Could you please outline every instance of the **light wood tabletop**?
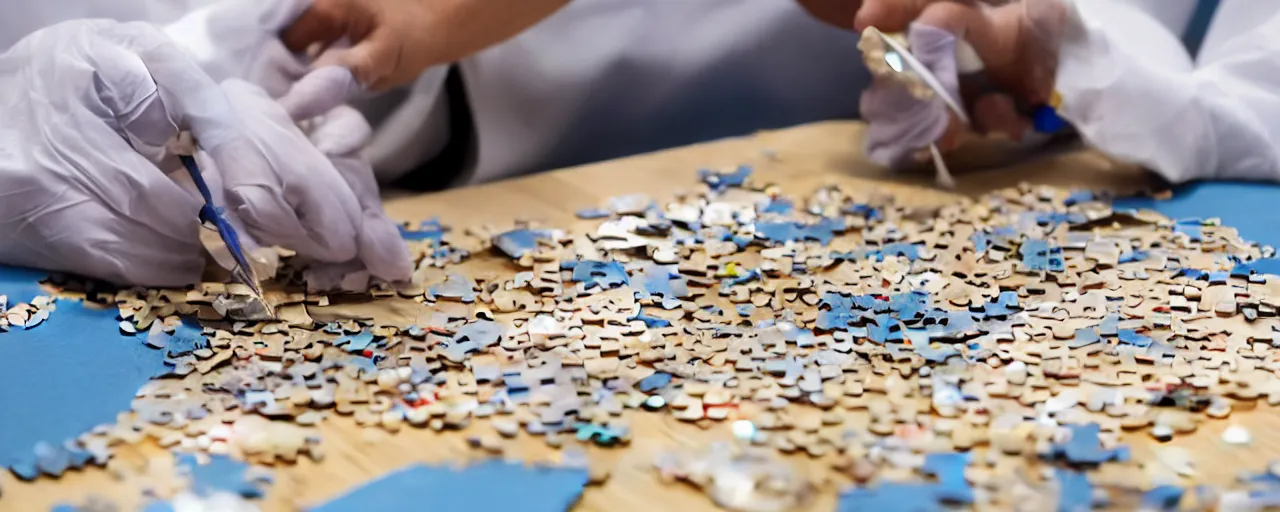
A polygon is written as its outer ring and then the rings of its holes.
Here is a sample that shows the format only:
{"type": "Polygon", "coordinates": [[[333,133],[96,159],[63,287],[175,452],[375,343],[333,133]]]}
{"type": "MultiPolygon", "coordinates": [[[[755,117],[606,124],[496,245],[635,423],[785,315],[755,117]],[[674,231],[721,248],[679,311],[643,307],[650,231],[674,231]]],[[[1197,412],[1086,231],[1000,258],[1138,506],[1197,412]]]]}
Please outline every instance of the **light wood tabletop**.
{"type": "MultiPolygon", "coordinates": [[[[777,183],[788,194],[802,197],[823,185],[838,184],[849,189],[894,195],[900,204],[922,206],[943,204],[1023,182],[1128,192],[1148,185],[1145,174],[1086,151],[1069,151],[991,170],[972,172],[955,171],[960,190],[951,193],[933,187],[931,174],[894,175],[866,161],[860,148],[861,123],[828,122],[695,145],[478,186],[429,194],[389,193],[385,205],[390,217],[411,222],[436,216],[453,229],[486,224],[509,226],[513,219],[533,220],[552,226],[568,228],[587,222],[577,219],[573,212],[621,194],[643,193],[661,199],[695,187],[697,169],[755,165],[754,181],[777,183]]],[[[465,443],[467,431],[440,433],[425,429],[404,428],[395,434],[359,427],[349,418],[332,415],[321,424],[325,457],[319,464],[308,460],[275,468],[275,480],[262,504],[266,510],[294,510],[319,504],[384,473],[416,461],[476,460],[485,456],[465,443]]],[[[612,448],[589,447],[592,463],[610,468],[610,478],[602,485],[587,488],[575,511],[714,510],[709,497],[688,486],[663,482],[652,468],[655,455],[664,450],[690,448],[729,436],[727,423],[717,423],[706,429],[676,421],[670,415],[628,411],[633,433],[630,445],[612,448]]],[[[1227,484],[1239,469],[1260,470],[1280,453],[1280,442],[1265,433],[1280,426],[1280,416],[1263,405],[1255,411],[1238,411],[1229,419],[1205,423],[1197,432],[1172,442],[1196,454],[1197,482],[1227,484]],[[1226,446],[1219,438],[1228,425],[1245,425],[1254,435],[1252,446],[1226,446]]],[[[81,503],[88,495],[109,498],[128,511],[139,501],[137,482],[116,480],[101,467],[71,472],[61,478],[20,484],[9,473],[0,477],[0,510],[45,510],[58,503],[81,503]]],[[[553,461],[557,453],[523,432],[517,440],[509,443],[506,458],[534,461],[553,461]]],[[[831,477],[809,509],[832,510],[842,481],[831,477]]],[[[139,461],[166,456],[158,446],[121,447],[118,457],[139,461]]],[[[1136,458],[1149,455],[1155,444],[1144,432],[1124,435],[1136,458]]],[[[821,480],[827,466],[802,454],[787,458],[821,480]]],[[[477,256],[468,268],[507,268],[512,264],[496,257],[477,256]]]]}

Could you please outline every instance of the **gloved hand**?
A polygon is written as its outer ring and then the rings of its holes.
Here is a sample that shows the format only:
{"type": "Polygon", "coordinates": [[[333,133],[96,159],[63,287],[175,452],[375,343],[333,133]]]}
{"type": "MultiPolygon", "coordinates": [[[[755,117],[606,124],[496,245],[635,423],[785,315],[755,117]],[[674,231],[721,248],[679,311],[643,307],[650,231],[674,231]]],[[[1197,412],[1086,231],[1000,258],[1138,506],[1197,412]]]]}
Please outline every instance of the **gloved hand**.
{"type": "Polygon", "coordinates": [[[345,38],[353,47],[338,49],[321,57],[317,63],[323,65],[338,64],[351,69],[361,84],[376,90],[408,84],[429,67],[459,60],[516,35],[567,4],[569,0],[524,0],[509,2],[486,0],[314,0],[313,6],[282,34],[286,46],[296,52],[308,51],[315,45],[327,48],[345,38]]]}
{"type": "Polygon", "coordinates": [[[0,207],[0,263],[71,272],[121,283],[155,286],[178,286],[198,282],[204,267],[197,214],[203,204],[197,193],[170,178],[183,176],[174,157],[166,153],[166,145],[180,130],[190,131],[203,150],[197,156],[211,191],[250,248],[260,242],[287,247],[309,261],[337,264],[361,258],[373,275],[392,280],[409,276],[408,257],[398,258],[391,246],[406,251],[398,237],[369,242],[366,229],[385,235],[389,227],[370,227],[360,199],[340,172],[295,126],[290,132],[279,120],[285,107],[254,102],[248,84],[230,82],[225,93],[179,46],[153,25],[80,19],[52,26],[29,35],[0,57],[0,115],[0,207]]]}
{"type": "Polygon", "coordinates": [[[309,61],[304,56],[289,51],[279,39],[280,32],[299,17],[311,4],[310,0],[219,0],[191,12],[177,21],[163,27],[165,33],[187,51],[205,73],[218,83],[231,78],[243,79],[260,86],[272,97],[279,97],[289,90],[292,84],[307,74],[309,61]]]}
{"type": "MultiPolygon", "coordinates": [[[[809,8],[831,24],[860,30],[873,26],[887,33],[906,31],[912,53],[948,87],[961,93],[973,125],[965,126],[948,113],[941,99],[921,100],[903,91],[900,85],[879,76],[861,99],[863,117],[868,123],[867,154],[878,163],[899,168],[916,160],[910,156],[935,141],[943,151],[955,148],[969,130],[978,133],[1003,133],[1019,141],[1028,131],[1032,123],[1016,106],[1047,104],[1052,94],[1057,62],[1067,11],[1061,0],[1017,0],[999,5],[973,1],[925,0],[864,0],[846,2],[858,5],[853,19],[847,19],[851,9],[809,8]],[[960,76],[967,71],[957,65],[956,53],[960,40],[966,41],[983,64],[982,77],[989,86],[973,92],[961,86],[960,76]]],[[[804,0],[808,3],[824,4],[840,0],[804,0]]]]}
{"type": "MultiPolygon", "coordinates": [[[[373,132],[361,113],[342,103],[343,97],[329,97],[335,106],[326,111],[313,112],[308,109],[323,109],[306,85],[314,74],[333,72],[350,78],[350,73],[343,68],[331,67],[312,73],[278,101],[271,99],[261,88],[240,80],[228,80],[222,87],[235,110],[239,112],[250,140],[270,142],[259,147],[285,189],[310,188],[324,202],[308,205],[315,209],[301,212],[299,223],[292,225],[263,218],[254,231],[260,240],[295,249],[308,267],[306,276],[310,290],[327,290],[339,288],[354,292],[366,291],[371,281],[400,282],[409,280],[412,273],[410,254],[395,224],[385,216],[372,166],[360,153],[373,132]],[[354,243],[355,253],[344,260],[320,247],[303,251],[313,239],[326,236],[339,236],[354,243]],[[309,127],[309,135],[299,128],[297,120],[309,127]],[[299,96],[313,100],[309,102],[294,101],[299,96]],[[306,232],[319,228],[333,233],[306,232]]],[[[241,218],[250,225],[256,224],[250,213],[242,213],[241,218]]],[[[285,197],[284,189],[278,189],[277,200],[285,197]]],[[[249,205],[249,212],[256,211],[257,203],[249,205]]]]}

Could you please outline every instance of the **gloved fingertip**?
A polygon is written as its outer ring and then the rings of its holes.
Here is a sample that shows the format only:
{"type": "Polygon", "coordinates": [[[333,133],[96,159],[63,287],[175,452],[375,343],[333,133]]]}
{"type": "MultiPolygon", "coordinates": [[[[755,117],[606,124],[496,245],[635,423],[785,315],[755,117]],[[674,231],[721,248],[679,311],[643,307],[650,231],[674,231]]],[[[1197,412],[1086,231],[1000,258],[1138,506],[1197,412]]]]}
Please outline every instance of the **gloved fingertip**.
{"type": "Polygon", "coordinates": [[[278,100],[293,120],[299,121],[315,117],[346,103],[360,93],[362,89],[351,70],[341,66],[324,66],[309,72],[293,85],[287,93],[278,100]]]}
{"type": "Polygon", "coordinates": [[[388,282],[402,282],[411,278],[413,271],[413,262],[407,245],[400,235],[399,231],[389,219],[377,212],[366,211],[364,215],[364,231],[361,252],[361,258],[366,267],[373,276],[388,282]]]}

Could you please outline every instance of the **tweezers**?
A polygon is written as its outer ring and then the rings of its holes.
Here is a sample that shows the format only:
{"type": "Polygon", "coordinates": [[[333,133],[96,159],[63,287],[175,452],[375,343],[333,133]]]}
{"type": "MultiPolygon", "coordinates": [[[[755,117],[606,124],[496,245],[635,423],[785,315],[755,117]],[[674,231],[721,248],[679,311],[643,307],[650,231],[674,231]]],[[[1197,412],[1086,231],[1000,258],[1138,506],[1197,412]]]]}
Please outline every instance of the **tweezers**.
{"type": "Polygon", "coordinates": [[[178,155],[199,191],[205,203],[199,214],[199,218],[205,225],[213,227],[218,233],[235,262],[235,268],[229,270],[233,280],[248,287],[256,299],[266,305],[260,283],[255,271],[249,263],[237,232],[225,216],[221,207],[217,206],[193,155],[178,155]]]}
{"type": "MultiPolygon", "coordinates": [[[[900,43],[874,27],[869,27],[865,30],[871,31],[880,38],[891,51],[885,51],[885,59],[890,68],[900,73],[909,71],[919,77],[924,84],[965,124],[970,124],[970,119],[960,102],[947,91],[937,77],[900,43]]],[[[955,188],[955,183],[936,143],[930,143],[929,148],[930,154],[936,169],[938,183],[948,188],[955,188]]]]}

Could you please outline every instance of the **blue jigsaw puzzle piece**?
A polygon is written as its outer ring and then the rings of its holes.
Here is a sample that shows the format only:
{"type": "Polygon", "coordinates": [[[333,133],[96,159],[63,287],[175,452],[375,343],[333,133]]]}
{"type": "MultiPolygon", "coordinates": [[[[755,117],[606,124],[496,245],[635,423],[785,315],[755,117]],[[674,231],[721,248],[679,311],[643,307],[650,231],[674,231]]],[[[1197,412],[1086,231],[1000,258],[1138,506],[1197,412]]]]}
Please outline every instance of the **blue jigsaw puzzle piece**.
{"type": "Polygon", "coordinates": [[[1069,213],[1065,212],[1045,212],[1036,215],[1035,220],[1036,224],[1043,226],[1055,226],[1059,224],[1065,224],[1070,225],[1081,224],[1087,221],[1083,214],[1073,212],[1069,213]]]}
{"type": "Polygon", "coordinates": [[[1118,327],[1119,319],[1118,315],[1112,314],[1108,314],[1097,327],[1097,330],[1100,335],[1108,337],[1118,335],[1118,327]]]}
{"type": "Polygon", "coordinates": [[[854,307],[855,303],[853,297],[848,296],[833,292],[826,292],[819,302],[819,311],[816,323],[816,327],[821,330],[841,330],[849,328],[857,317],[854,307]]]}
{"type": "Polygon", "coordinates": [[[1127,263],[1144,261],[1149,258],[1149,252],[1144,250],[1133,250],[1131,251],[1127,251],[1121,254],[1117,262],[1121,264],[1127,263]]]}
{"type": "Polygon", "coordinates": [[[879,209],[866,204],[858,203],[851,203],[843,208],[841,212],[848,215],[861,217],[867,220],[878,220],[884,217],[879,209]]]}
{"type": "Polygon", "coordinates": [[[1073,340],[1069,342],[1068,346],[1073,349],[1085,347],[1102,342],[1101,338],[1098,333],[1096,328],[1090,327],[1086,328],[1080,328],[1075,331],[1073,340]]]}
{"type": "Polygon", "coordinates": [[[562,512],[570,509],[577,502],[589,478],[586,468],[558,468],[532,467],[499,461],[488,461],[465,468],[438,467],[415,464],[388,474],[349,491],[345,494],[320,506],[308,509],[312,512],[348,512],[428,510],[435,512],[562,512]],[[494,492],[494,486],[501,484],[501,492],[494,492]]]}
{"type": "Polygon", "coordinates": [[[948,358],[960,356],[960,351],[949,345],[941,345],[937,348],[933,347],[930,335],[926,330],[918,329],[906,329],[904,333],[905,338],[911,342],[912,347],[916,353],[928,361],[937,364],[944,363],[948,358]]]}
{"type": "Polygon", "coordinates": [[[1084,473],[1063,469],[1059,469],[1054,472],[1059,488],[1059,501],[1056,508],[1057,512],[1088,512],[1094,509],[1093,487],[1084,473]]]}
{"type": "Polygon", "coordinates": [[[919,246],[915,244],[905,243],[892,243],[876,249],[866,248],[846,253],[834,252],[830,256],[837,261],[854,261],[866,258],[873,258],[878,262],[882,262],[887,257],[903,257],[911,261],[919,260],[919,246]]]}
{"type": "Polygon", "coordinates": [[[189,454],[178,454],[176,464],[190,474],[192,490],[199,495],[206,496],[220,492],[229,492],[248,499],[257,499],[264,496],[266,487],[272,482],[264,473],[259,477],[250,477],[250,465],[222,455],[213,455],[207,463],[201,465],[194,456],[189,454]]]}
{"type": "Polygon", "coordinates": [[[1035,239],[1027,239],[1020,245],[1019,252],[1021,259],[1026,268],[1033,271],[1061,272],[1065,270],[1065,264],[1061,249],[1057,247],[1052,247],[1047,241],[1035,239]]]}
{"type": "Polygon", "coordinates": [[[816,224],[806,224],[795,222],[761,222],[755,224],[756,238],[776,244],[783,244],[787,242],[796,242],[811,241],[818,242],[825,246],[830,244],[836,233],[844,229],[843,219],[825,217],[816,224]]]}
{"type": "Polygon", "coordinates": [[[969,455],[965,453],[934,453],[926,455],[922,471],[936,478],[938,482],[935,488],[935,494],[940,500],[952,503],[971,504],[974,500],[974,491],[967,481],[964,472],[969,460],[969,455]]]}
{"type": "Polygon", "coordinates": [[[1103,449],[1099,440],[1100,426],[1095,423],[1080,425],[1071,425],[1067,427],[1071,432],[1070,439],[1064,443],[1053,445],[1050,455],[1074,465],[1097,465],[1111,461],[1123,462],[1128,459],[1128,450],[1124,447],[1113,449],[1103,449]]]}
{"type": "Polygon", "coordinates": [[[580,261],[573,264],[572,280],[576,282],[592,283],[602,289],[610,289],[622,286],[629,285],[628,275],[624,267],[617,261],[580,261]]]}
{"type": "Polygon", "coordinates": [[[735,308],[738,315],[743,318],[750,317],[754,310],[755,306],[751,304],[738,304],[735,308]]]}
{"type": "Polygon", "coordinates": [[[175,510],[169,502],[157,501],[153,501],[146,504],[142,511],[143,512],[175,512],[175,510]]]}
{"type": "Polygon", "coordinates": [[[519,259],[526,254],[533,252],[536,248],[539,240],[552,239],[552,232],[548,230],[522,229],[516,229],[496,235],[493,239],[493,245],[512,259],[519,259]]]}
{"type": "Polygon", "coordinates": [[[628,433],[625,429],[621,429],[588,423],[579,423],[576,428],[576,439],[581,442],[594,442],[597,446],[608,447],[616,445],[627,438],[628,433]]]}
{"type": "Polygon", "coordinates": [[[1148,347],[1153,343],[1151,338],[1132,329],[1119,329],[1117,334],[1120,342],[1142,348],[1148,347]]]}
{"type": "Polygon", "coordinates": [[[22,412],[3,415],[0,425],[0,466],[35,467],[34,448],[41,442],[57,447],[97,426],[114,421],[120,412],[128,411],[138,389],[149,380],[167,372],[164,352],[145,346],[145,335],[124,335],[120,333],[116,307],[93,309],[79,300],[58,301],[58,312],[38,329],[11,331],[0,336],[0,389],[24,391],[0,393],[0,411],[22,412]]]}
{"type": "Polygon", "coordinates": [[[904,257],[911,261],[914,261],[920,258],[919,249],[919,245],[911,243],[892,243],[886,245],[878,251],[877,261],[882,261],[886,257],[904,257]]]}
{"type": "Polygon", "coordinates": [[[660,297],[664,299],[663,305],[664,309],[672,309],[679,306],[679,300],[690,296],[686,280],[676,270],[675,266],[667,265],[650,265],[643,268],[639,281],[640,288],[636,290],[636,298],[641,300],[660,297]],[[673,307],[668,307],[668,300],[674,302],[673,307]]]}
{"type": "Polygon", "coordinates": [[[1208,272],[1196,269],[1188,268],[1182,268],[1175,273],[1174,277],[1185,277],[1194,280],[1200,280],[1207,279],[1208,272]]]}
{"type": "Polygon", "coordinates": [[[369,376],[376,375],[378,369],[374,359],[356,354],[351,354],[342,361],[343,367],[353,367],[357,369],[357,375],[362,373],[369,376]]]}
{"type": "Polygon", "coordinates": [[[1190,241],[1199,242],[1203,240],[1203,227],[1198,220],[1189,220],[1187,221],[1180,221],[1174,224],[1173,229],[1175,233],[1186,235],[1190,241]]]}
{"type": "Polygon", "coordinates": [[[441,245],[445,229],[436,218],[422,221],[417,229],[410,229],[403,226],[398,226],[402,239],[409,241],[429,241],[431,246],[437,246],[441,245]]]}
{"type": "Polygon", "coordinates": [[[1095,200],[1096,196],[1092,191],[1086,190],[1077,190],[1071,192],[1068,197],[1064,201],[1064,206],[1068,206],[1068,207],[1090,202],[1095,200]]]}
{"type": "Polygon", "coordinates": [[[374,342],[375,338],[373,333],[366,330],[355,334],[340,336],[333,344],[335,347],[342,348],[351,353],[360,353],[364,351],[374,342]]]}
{"type": "Polygon", "coordinates": [[[722,289],[726,289],[730,287],[746,284],[761,279],[762,275],[758,269],[752,269],[744,274],[734,277],[725,278],[722,282],[722,289]]]}
{"type": "Polygon", "coordinates": [[[1184,489],[1171,485],[1162,485],[1145,492],[1142,499],[1142,510],[1148,511],[1173,512],[1180,510],[1180,504],[1185,493],[1184,489]]]}
{"type": "Polygon", "coordinates": [[[698,176],[700,181],[706,184],[715,192],[722,192],[729,188],[740,188],[744,186],[746,181],[753,172],[753,168],[749,166],[743,165],[730,172],[722,173],[706,169],[698,170],[698,176]]]}
{"type": "Polygon", "coordinates": [[[867,325],[868,331],[868,339],[878,344],[884,344],[888,342],[898,342],[903,340],[903,333],[900,322],[889,315],[885,314],[875,316],[872,322],[867,325]]]}
{"type": "Polygon", "coordinates": [[[637,387],[641,392],[648,393],[664,388],[669,385],[673,377],[671,374],[663,372],[657,372],[639,381],[637,387]]]}
{"type": "Polygon", "coordinates": [[[778,197],[770,200],[766,206],[760,210],[760,213],[765,214],[790,215],[794,210],[794,206],[791,200],[783,197],[778,197]]]}
{"type": "Polygon", "coordinates": [[[919,291],[912,291],[891,296],[889,303],[889,310],[896,315],[895,317],[905,322],[911,322],[924,317],[924,315],[929,306],[929,296],[927,292],[919,291]]]}
{"type": "MultiPolygon", "coordinates": [[[[927,293],[919,291],[913,291],[886,297],[873,295],[849,296],[833,292],[827,292],[820,301],[816,327],[821,330],[846,330],[861,322],[864,313],[870,312],[875,314],[877,318],[883,316],[907,322],[914,322],[924,318],[929,306],[929,297],[927,293]]],[[[872,331],[880,330],[875,336],[889,335],[887,324],[875,320],[877,327],[868,329],[872,331]]],[[[897,332],[896,340],[901,340],[901,331],[897,332]]],[[[896,337],[891,336],[884,339],[892,342],[896,337]]]]}
{"type": "Polygon", "coordinates": [[[924,328],[933,339],[955,339],[964,337],[977,331],[979,326],[970,313],[962,311],[955,311],[933,310],[927,314],[924,324],[924,328]]]}
{"type": "Polygon", "coordinates": [[[976,253],[980,255],[985,253],[989,247],[990,243],[990,240],[986,233],[980,231],[976,231],[970,236],[970,240],[972,243],[976,253]]]}
{"type": "Polygon", "coordinates": [[[970,240],[974,245],[975,250],[977,254],[981,255],[986,253],[988,249],[997,244],[1004,247],[1011,247],[1014,241],[1019,238],[1018,232],[1011,227],[1004,226],[995,228],[989,233],[985,231],[977,231],[970,236],[970,240]]]}
{"type": "Polygon", "coordinates": [[[178,357],[190,354],[194,351],[210,347],[207,338],[203,332],[203,328],[195,318],[184,317],[176,328],[173,334],[169,336],[165,343],[165,349],[169,357],[178,357]]]}
{"type": "Polygon", "coordinates": [[[629,320],[639,320],[643,322],[647,328],[663,328],[672,326],[668,320],[647,315],[642,312],[635,317],[629,320]]]}
{"type": "Polygon", "coordinates": [[[1002,318],[1006,318],[1015,313],[1020,309],[1016,292],[1010,291],[1000,292],[994,301],[988,301],[983,305],[980,316],[981,319],[1002,318]]]}

